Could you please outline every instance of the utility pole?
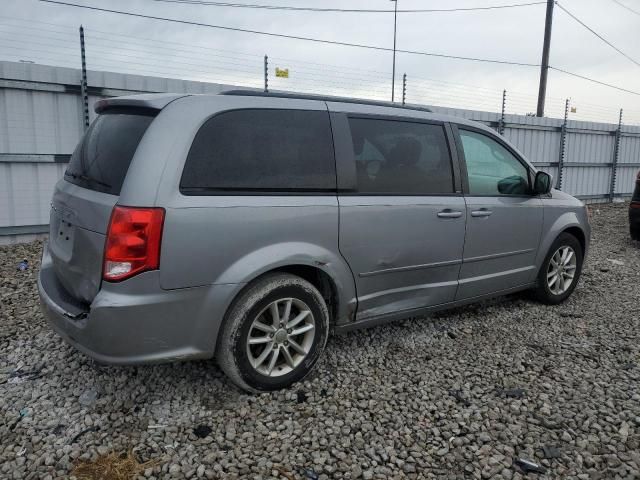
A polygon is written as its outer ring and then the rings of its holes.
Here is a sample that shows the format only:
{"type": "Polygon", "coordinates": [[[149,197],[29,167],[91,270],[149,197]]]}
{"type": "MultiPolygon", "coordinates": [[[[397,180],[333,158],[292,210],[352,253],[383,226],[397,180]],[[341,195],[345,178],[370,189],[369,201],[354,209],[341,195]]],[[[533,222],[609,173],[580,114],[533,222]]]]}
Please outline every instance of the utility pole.
{"type": "Polygon", "coordinates": [[[397,17],[397,10],[398,0],[391,0],[394,4],[394,29],[393,52],[393,56],[392,79],[392,90],[391,101],[394,102],[395,84],[395,78],[396,56],[396,39],[397,17]]]}
{"type": "Polygon", "coordinates": [[[536,116],[540,117],[544,116],[544,112],[548,72],[549,68],[549,56],[551,39],[553,15],[554,0],[547,0],[544,37],[544,39],[541,66],[539,90],[536,116]]]}
{"type": "Polygon", "coordinates": [[[405,72],[403,75],[402,100],[402,105],[404,106],[406,102],[406,92],[407,80],[407,76],[405,72]]]}
{"type": "Polygon", "coordinates": [[[87,79],[86,60],[85,43],[84,34],[84,30],[82,25],[80,25],[79,29],[81,53],[81,96],[83,115],[83,124],[85,131],[89,126],[89,115],[87,79]]]}
{"type": "Polygon", "coordinates": [[[264,93],[268,92],[268,57],[265,53],[264,60],[264,93]]]}

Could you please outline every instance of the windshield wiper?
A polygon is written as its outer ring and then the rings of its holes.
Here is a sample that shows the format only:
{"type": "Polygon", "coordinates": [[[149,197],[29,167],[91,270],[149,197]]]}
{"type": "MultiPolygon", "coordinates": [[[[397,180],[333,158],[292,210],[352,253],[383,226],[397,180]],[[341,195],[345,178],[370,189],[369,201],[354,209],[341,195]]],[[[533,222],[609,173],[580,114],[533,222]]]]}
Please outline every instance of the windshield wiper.
{"type": "Polygon", "coordinates": [[[71,176],[72,178],[81,180],[86,182],[90,182],[104,187],[109,189],[112,188],[112,185],[84,174],[76,174],[68,172],[65,172],[65,174],[71,176]]]}

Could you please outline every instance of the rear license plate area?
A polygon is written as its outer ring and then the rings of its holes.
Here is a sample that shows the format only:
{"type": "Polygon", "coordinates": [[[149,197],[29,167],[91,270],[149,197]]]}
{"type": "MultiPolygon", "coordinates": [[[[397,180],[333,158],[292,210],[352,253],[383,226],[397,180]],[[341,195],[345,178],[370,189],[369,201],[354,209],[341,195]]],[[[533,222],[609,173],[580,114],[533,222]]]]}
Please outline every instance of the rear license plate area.
{"type": "Polygon", "coordinates": [[[71,253],[73,248],[75,229],[71,222],[65,220],[56,215],[55,227],[53,232],[55,239],[55,243],[59,250],[66,253],[71,253]]]}

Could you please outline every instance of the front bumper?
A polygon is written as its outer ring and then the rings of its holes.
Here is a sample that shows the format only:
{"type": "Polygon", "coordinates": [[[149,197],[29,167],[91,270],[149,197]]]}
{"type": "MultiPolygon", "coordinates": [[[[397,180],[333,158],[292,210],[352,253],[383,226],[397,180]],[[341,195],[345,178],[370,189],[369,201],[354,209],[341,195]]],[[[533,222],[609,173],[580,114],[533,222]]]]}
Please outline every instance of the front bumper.
{"type": "Polygon", "coordinates": [[[82,305],[72,299],[61,287],[54,272],[46,244],[38,279],[38,288],[43,312],[54,330],[66,341],[79,350],[102,363],[117,364],[138,364],[213,357],[218,330],[229,302],[239,285],[206,286],[173,290],[164,290],[160,287],[158,271],[147,272],[120,283],[103,282],[102,287],[90,305],[82,305]]]}

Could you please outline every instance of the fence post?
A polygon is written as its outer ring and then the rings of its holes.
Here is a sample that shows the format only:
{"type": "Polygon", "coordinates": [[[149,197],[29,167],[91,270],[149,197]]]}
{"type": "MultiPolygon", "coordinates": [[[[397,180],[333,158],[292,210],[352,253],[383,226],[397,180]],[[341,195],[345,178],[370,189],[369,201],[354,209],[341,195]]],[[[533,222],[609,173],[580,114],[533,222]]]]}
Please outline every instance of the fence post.
{"type": "Polygon", "coordinates": [[[79,29],[80,38],[81,56],[81,68],[82,66],[81,75],[81,94],[83,107],[83,124],[85,130],[89,127],[89,109],[88,102],[87,83],[86,60],[85,46],[84,31],[82,24],[79,29]]]}
{"type": "Polygon", "coordinates": [[[615,195],[615,189],[617,170],[617,165],[619,156],[621,133],[622,119],[623,109],[620,109],[618,126],[615,133],[615,139],[613,159],[612,164],[610,185],[609,194],[609,201],[612,203],[615,195]]]}
{"type": "Polygon", "coordinates": [[[264,92],[268,92],[268,57],[265,53],[264,60],[264,92]]]}
{"type": "Polygon", "coordinates": [[[498,132],[502,135],[504,131],[505,121],[506,96],[506,89],[504,89],[502,98],[501,115],[498,126],[498,132]]]}
{"type": "Polygon", "coordinates": [[[406,92],[407,80],[407,76],[405,72],[403,75],[402,98],[402,104],[404,107],[406,100],[406,92]]]}
{"type": "Polygon", "coordinates": [[[565,104],[564,119],[561,128],[560,150],[559,154],[558,165],[558,177],[556,186],[560,191],[562,187],[563,174],[564,160],[565,158],[566,144],[567,124],[568,120],[569,104],[570,100],[566,98],[565,104]]]}

